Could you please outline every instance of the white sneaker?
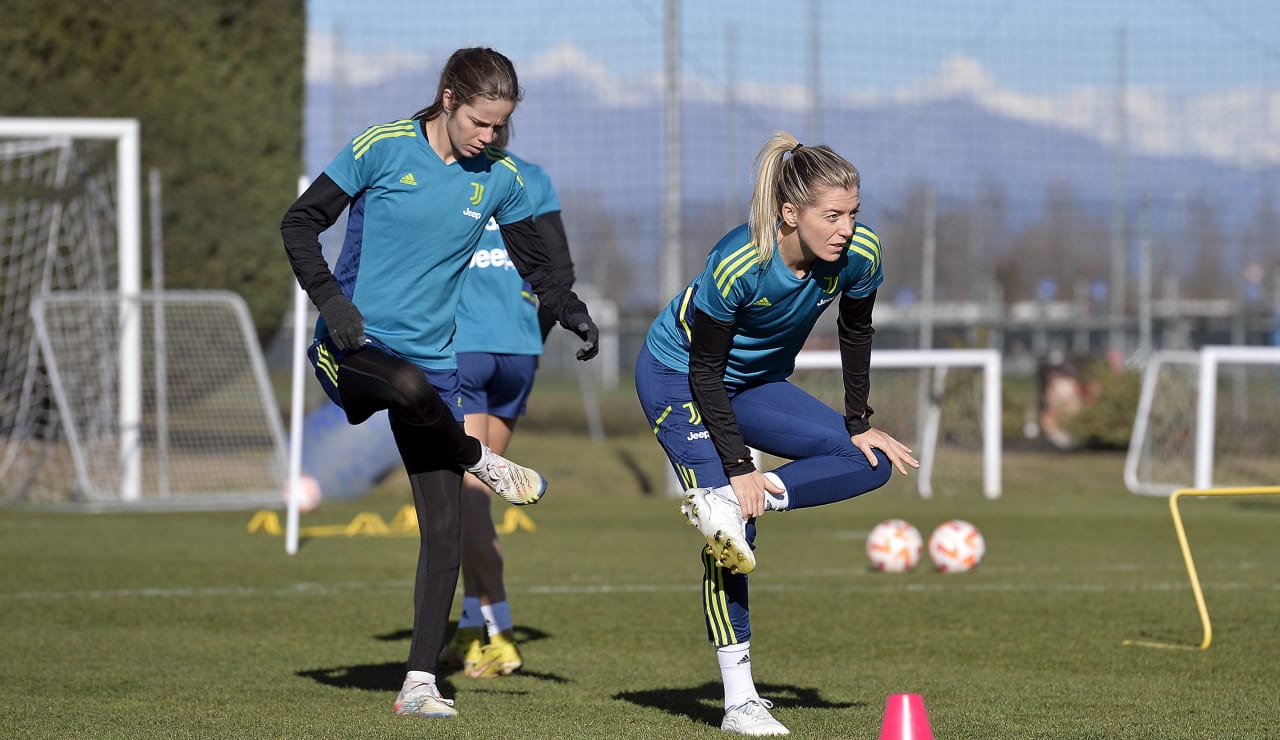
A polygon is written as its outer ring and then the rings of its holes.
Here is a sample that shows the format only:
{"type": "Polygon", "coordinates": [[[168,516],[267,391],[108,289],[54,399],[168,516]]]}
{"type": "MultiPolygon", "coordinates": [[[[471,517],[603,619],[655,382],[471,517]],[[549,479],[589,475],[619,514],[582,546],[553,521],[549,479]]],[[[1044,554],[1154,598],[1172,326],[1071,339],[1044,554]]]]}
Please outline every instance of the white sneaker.
{"type": "Polygon", "coordinates": [[[687,491],[680,508],[689,521],[705,538],[718,565],[736,573],[748,574],[755,568],[756,561],[747,539],[744,520],[741,509],[737,502],[718,495],[705,488],[695,488],[687,491]]]}
{"type": "Polygon", "coordinates": [[[721,727],[722,731],[744,735],[762,736],[790,735],[789,730],[772,716],[768,710],[774,705],[768,699],[754,698],[727,709],[721,727]]]}
{"type": "Polygon", "coordinates": [[[434,718],[448,718],[458,716],[452,700],[444,699],[434,683],[424,683],[407,679],[394,703],[395,714],[434,718]]]}
{"type": "Polygon", "coordinates": [[[479,461],[467,470],[499,496],[513,505],[527,505],[536,503],[545,492],[547,484],[544,478],[535,470],[517,464],[497,454],[482,444],[482,453],[479,461]]]}

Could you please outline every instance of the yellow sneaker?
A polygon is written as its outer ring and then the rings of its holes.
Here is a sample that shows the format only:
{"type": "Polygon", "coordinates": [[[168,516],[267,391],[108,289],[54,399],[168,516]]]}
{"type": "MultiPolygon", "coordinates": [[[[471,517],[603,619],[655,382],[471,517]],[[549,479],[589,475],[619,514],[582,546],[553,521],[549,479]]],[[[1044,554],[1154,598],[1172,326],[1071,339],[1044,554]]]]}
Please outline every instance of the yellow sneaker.
{"type": "Polygon", "coordinates": [[[483,626],[459,628],[451,639],[442,650],[439,656],[439,663],[443,666],[455,669],[461,668],[468,671],[474,668],[479,662],[481,657],[483,644],[483,626]]]}
{"type": "Polygon", "coordinates": [[[466,668],[466,675],[473,678],[490,678],[509,675],[523,667],[522,657],[513,637],[512,632],[508,630],[489,636],[489,642],[481,649],[479,658],[475,665],[466,668]]]}

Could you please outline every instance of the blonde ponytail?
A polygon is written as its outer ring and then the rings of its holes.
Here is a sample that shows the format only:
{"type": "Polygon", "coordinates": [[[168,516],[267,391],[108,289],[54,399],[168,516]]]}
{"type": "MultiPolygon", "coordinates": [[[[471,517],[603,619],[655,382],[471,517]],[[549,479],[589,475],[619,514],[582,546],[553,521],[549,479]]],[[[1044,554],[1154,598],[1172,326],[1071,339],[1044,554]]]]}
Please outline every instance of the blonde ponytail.
{"type": "Polygon", "coordinates": [[[801,209],[812,206],[818,192],[833,188],[848,190],[860,188],[860,173],[850,162],[825,145],[803,146],[795,137],[784,131],[776,131],[757,153],[755,160],[755,177],[748,221],[750,233],[762,264],[771,258],[776,244],[777,230],[783,203],[790,203],[801,209]]]}

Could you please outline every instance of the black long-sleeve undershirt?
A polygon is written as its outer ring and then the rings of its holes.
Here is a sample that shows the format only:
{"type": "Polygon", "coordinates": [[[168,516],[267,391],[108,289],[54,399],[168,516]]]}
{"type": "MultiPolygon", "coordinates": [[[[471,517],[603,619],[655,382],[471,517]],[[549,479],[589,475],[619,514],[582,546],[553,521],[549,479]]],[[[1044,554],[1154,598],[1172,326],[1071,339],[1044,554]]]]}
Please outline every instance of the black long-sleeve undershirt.
{"type": "MultiPolygon", "coordinates": [[[[736,326],[731,322],[722,322],[695,308],[690,346],[689,374],[691,391],[727,477],[751,473],[755,468],[733,411],[724,382],[724,376],[736,326]]],[[[857,300],[843,295],[839,305],[838,329],[845,394],[845,424],[851,437],[870,429],[869,418],[874,411],[868,406],[870,354],[874,330],[871,319],[875,298],[874,294],[857,300]]]]}
{"type": "Polygon", "coordinates": [[[722,322],[695,308],[691,334],[689,368],[690,388],[701,415],[703,423],[715,447],[726,475],[730,477],[750,473],[755,468],[733,411],[724,382],[724,375],[736,325],[730,322],[722,322]]]}
{"type": "Polygon", "coordinates": [[[558,280],[565,285],[571,287],[576,279],[575,268],[569,248],[566,232],[560,211],[552,211],[534,217],[533,222],[544,246],[544,250],[553,267],[553,271],[558,280]]]}
{"type": "Polygon", "coordinates": [[[284,215],[281,225],[281,232],[285,250],[294,273],[300,285],[317,308],[330,298],[340,293],[340,288],[324,257],[319,235],[336,223],[351,201],[350,197],[323,172],[294,203],[284,215]]]}
{"type": "MultiPolygon", "coordinates": [[[[576,280],[575,269],[567,240],[566,231],[559,210],[535,216],[534,223],[557,278],[566,288],[572,288],[576,280]]],[[[544,342],[555,323],[557,316],[540,303],[538,312],[541,335],[544,342]]]]}
{"type": "Polygon", "coordinates": [[[577,330],[571,318],[577,315],[589,315],[586,306],[560,277],[558,272],[540,237],[533,219],[527,218],[514,223],[498,226],[509,256],[523,278],[529,282],[539,299],[539,305],[558,318],[560,324],[571,331],[577,330]]]}
{"type": "Polygon", "coordinates": [[[867,403],[869,396],[869,371],[873,334],[872,313],[876,296],[874,291],[869,297],[857,299],[842,295],[839,307],[839,317],[837,321],[845,396],[845,423],[851,437],[865,432],[871,427],[869,418],[874,412],[867,403]]]}

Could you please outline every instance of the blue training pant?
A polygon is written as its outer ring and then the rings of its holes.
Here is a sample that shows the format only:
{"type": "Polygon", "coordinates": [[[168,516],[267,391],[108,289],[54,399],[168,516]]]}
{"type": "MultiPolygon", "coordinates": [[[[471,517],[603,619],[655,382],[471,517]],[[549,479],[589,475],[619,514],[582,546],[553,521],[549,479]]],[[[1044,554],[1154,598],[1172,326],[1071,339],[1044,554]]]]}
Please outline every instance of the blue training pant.
{"type": "MultiPolygon", "coordinates": [[[[862,451],[853,445],[841,414],[788,381],[773,381],[739,386],[727,385],[731,406],[746,444],[767,454],[792,461],[773,470],[788,491],[788,510],[813,507],[846,500],[881,487],[889,480],[892,467],[882,452],[876,451],[878,465],[872,468],[862,451]]],[[[715,488],[729,483],[689,386],[689,374],[666,367],[643,346],[637,360],[635,379],[638,397],[651,427],[685,488],[715,488]]],[[[718,647],[750,640],[747,576],[721,569],[704,553],[703,601],[709,640],[718,647]]],[[[749,544],[755,549],[756,527],[754,518],[746,526],[749,544]]]]}

